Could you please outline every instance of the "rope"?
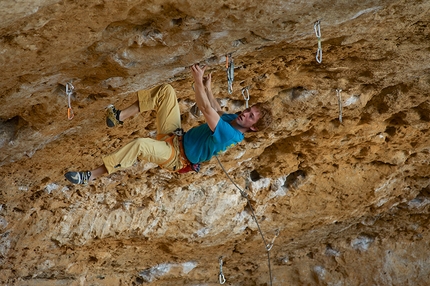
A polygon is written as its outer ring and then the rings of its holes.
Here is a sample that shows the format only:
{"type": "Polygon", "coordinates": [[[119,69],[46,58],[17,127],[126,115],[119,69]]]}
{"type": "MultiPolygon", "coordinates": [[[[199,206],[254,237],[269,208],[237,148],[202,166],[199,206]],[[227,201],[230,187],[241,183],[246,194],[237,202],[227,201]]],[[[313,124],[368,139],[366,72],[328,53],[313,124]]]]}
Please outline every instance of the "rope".
{"type": "Polygon", "coordinates": [[[272,274],[270,258],[270,251],[273,245],[274,240],[273,238],[272,245],[268,244],[267,243],[265,238],[263,234],[257,219],[253,208],[251,204],[247,194],[238,186],[228,174],[224,167],[217,156],[215,156],[219,164],[226,175],[233,184],[240,192],[242,196],[243,197],[247,200],[247,204],[251,210],[252,216],[258,228],[258,230],[261,236],[267,252],[268,266],[269,270],[270,284],[272,286],[272,274]]]}

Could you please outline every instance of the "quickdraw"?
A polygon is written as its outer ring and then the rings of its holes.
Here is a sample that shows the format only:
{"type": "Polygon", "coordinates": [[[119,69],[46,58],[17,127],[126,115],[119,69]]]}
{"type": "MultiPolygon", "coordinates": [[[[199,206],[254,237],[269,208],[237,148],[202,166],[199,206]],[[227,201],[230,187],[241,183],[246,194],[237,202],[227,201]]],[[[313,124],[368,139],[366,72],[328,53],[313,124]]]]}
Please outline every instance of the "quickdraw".
{"type": "Polygon", "coordinates": [[[232,56],[233,55],[229,54],[227,55],[226,56],[226,66],[228,85],[228,93],[231,94],[233,93],[233,89],[234,73],[234,65],[233,61],[232,56]]]}
{"type": "Polygon", "coordinates": [[[319,63],[323,62],[322,61],[322,51],[321,38],[320,21],[321,20],[319,20],[314,23],[314,29],[316,36],[318,40],[318,48],[316,54],[316,61],[319,63]]]}
{"type": "Polygon", "coordinates": [[[272,240],[271,243],[269,243],[266,247],[268,252],[269,251],[272,249],[272,248],[274,244],[275,239],[278,237],[280,233],[279,229],[278,228],[275,232],[275,235],[272,240]]]}
{"type": "Polygon", "coordinates": [[[68,114],[68,119],[71,120],[74,118],[74,114],[73,110],[71,106],[71,97],[73,93],[74,87],[71,82],[70,82],[66,84],[66,93],[68,100],[68,109],[67,116],[68,114]]]}
{"type": "Polygon", "coordinates": [[[219,259],[219,282],[220,284],[224,284],[226,281],[226,280],[223,273],[222,268],[223,263],[222,258],[221,256],[219,259]]]}
{"type": "Polygon", "coordinates": [[[336,89],[337,97],[338,97],[339,113],[339,120],[342,124],[342,100],[341,95],[342,89],[336,89]]]}
{"type": "Polygon", "coordinates": [[[248,108],[249,94],[249,90],[248,92],[249,88],[248,87],[244,87],[243,89],[242,87],[242,94],[246,102],[246,108],[248,108]]]}

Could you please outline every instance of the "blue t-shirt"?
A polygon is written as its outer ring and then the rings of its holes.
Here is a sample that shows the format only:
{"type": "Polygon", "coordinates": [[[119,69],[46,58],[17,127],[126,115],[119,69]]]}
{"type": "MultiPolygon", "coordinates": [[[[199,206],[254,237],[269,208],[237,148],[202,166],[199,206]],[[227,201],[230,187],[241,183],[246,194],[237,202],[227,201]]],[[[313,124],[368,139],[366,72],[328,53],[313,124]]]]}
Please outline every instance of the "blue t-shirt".
{"type": "Polygon", "coordinates": [[[184,141],[183,141],[185,153],[188,159],[192,163],[199,163],[210,160],[212,156],[220,153],[235,145],[244,139],[244,135],[239,131],[231,126],[229,123],[239,115],[233,114],[223,114],[220,119],[213,133],[207,123],[191,128],[184,136],[184,141]]]}

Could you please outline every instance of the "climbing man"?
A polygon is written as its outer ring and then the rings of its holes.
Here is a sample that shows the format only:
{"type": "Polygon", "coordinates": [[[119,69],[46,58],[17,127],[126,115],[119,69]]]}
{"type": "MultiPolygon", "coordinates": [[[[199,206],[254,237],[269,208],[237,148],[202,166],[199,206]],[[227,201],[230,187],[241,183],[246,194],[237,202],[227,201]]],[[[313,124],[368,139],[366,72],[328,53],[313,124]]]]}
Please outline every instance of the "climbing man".
{"type": "Polygon", "coordinates": [[[129,143],[112,154],[103,158],[103,165],[91,171],[75,172],[69,172],[64,175],[69,181],[75,184],[86,184],[104,174],[114,172],[132,166],[138,158],[157,164],[161,167],[175,172],[184,173],[192,170],[199,172],[200,163],[210,160],[212,156],[224,151],[245,139],[243,133],[263,130],[271,124],[272,117],[269,110],[258,104],[244,110],[239,115],[224,113],[212,93],[211,86],[211,74],[204,75],[206,68],[197,64],[190,67],[194,80],[195,98],[197,106],[206,119],[206,123],[192,128],[186,133],[182,132],[179,107],[174,89],[170,85],[166,84],[146,90],[142,90],[137,93],[138,100],[128,107],[122,110],[118,110],[112,105],[108,108],[106,122],[109,127],[113,127],[122,124],[124,120],[141,112],[152,110],[156,110],[157,139],[145,138],[139,138],[129,143]]]}

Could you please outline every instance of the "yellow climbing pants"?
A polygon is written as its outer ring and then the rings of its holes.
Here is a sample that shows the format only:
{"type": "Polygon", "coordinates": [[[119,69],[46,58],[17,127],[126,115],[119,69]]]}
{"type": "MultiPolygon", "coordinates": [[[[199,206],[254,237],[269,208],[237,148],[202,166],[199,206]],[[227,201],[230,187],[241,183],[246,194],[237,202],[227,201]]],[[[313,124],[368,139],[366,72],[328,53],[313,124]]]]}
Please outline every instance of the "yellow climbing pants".
{"type": "Polygon", "coordinates": [[[181,127],[181,123],[180,112],[175,91],[170,84],[165,84],[148,90],[142,90],[138,92],[139,107],[141,112],[152,110],[156,110],[157,140],[149,138],[139,138],[132,141],[112,154],[103,158],[104,164],[109,174],[119,170],[127,168],[133,165],[138,158],[145,161],[154,163],[166,169],[173,171],[178,171],[184,166],[181,161],[179,141],[177,137],[173,138],[172,145],[165,141],[169,136],[168,134],[181,127]]]}

